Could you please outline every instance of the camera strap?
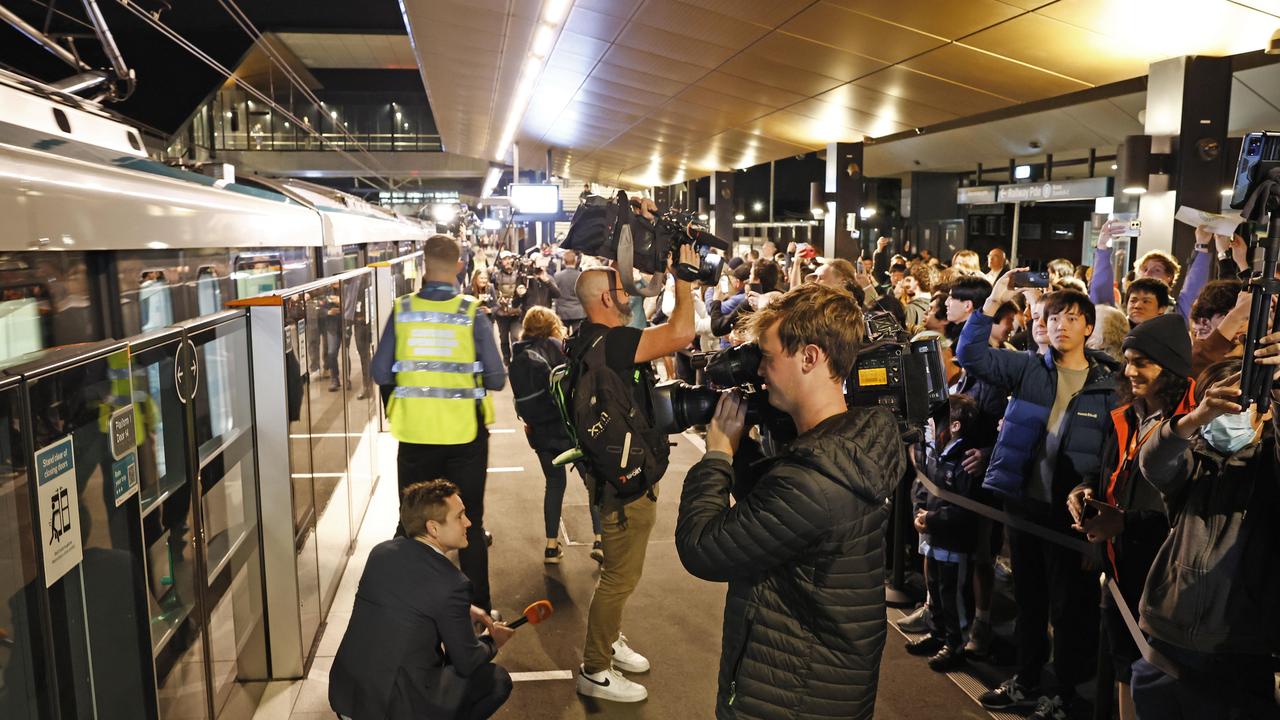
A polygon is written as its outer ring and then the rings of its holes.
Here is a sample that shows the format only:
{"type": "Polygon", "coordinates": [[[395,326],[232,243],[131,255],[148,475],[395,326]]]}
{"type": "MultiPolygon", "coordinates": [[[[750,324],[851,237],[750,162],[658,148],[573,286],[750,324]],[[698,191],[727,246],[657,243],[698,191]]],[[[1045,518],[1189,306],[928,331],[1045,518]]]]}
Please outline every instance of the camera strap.
{"type": "Polygon", "coordinates": [[[665,286],[666,280],[666,273],[654,274],[653,281],[643,288],[637,287],[634,281],[634,243],[629,213],[618,220],[623,224],[620,229],[617,250],[617,262],[620,282],[627,293],[634,296],[653,297],[659,294],[665,286]]]}

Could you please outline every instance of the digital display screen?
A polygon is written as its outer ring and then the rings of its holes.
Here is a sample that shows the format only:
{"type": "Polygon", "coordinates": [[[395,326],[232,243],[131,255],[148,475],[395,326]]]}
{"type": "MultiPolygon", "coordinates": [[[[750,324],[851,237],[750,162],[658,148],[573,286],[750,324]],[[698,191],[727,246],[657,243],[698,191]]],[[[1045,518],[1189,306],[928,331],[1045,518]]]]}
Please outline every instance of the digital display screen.
{"type": "Polygon", "coordinates": [[[552,184],[512,183],[509,187],[508,194],[511,205],[515,213],[521,215],[554,215],[560,213],[560,185],[552,184]]]}

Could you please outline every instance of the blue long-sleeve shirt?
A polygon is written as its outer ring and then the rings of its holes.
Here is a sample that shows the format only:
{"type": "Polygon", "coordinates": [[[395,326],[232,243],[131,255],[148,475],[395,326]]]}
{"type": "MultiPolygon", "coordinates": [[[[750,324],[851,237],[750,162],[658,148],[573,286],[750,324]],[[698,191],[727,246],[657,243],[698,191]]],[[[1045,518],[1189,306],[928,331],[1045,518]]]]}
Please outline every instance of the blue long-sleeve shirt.
{"type": "MultiPolygon", "coordinates": [[[[496,342],[489,317],[482,313],[477,313],[473,325],[473,338],[477,356],[483,367],[483,384],[486,390],[495,391],[503,389],[506,379],[506,372],[496,342]]],[[[395,385],[395,374],[392,369],[395,361],[396,338],[395,331],[395,312],[388,319],[373,359],[371,370],[374,381],[379,385],[395,385]]],[[[438,301],[449,300],[458,294],[456,289],[451,283],[427,282],[417,295],[425,300],[438,301]]]]}
{"type": "MultiPolygon", "coordinates": [[[[1192,307],[1208,280],[1211,265],[1208,252],[1197,251],[1190,266],[1187,270],[1181,290],[1177,297],[1175,307],[1178,313],[1189,321],[1192,307]]],[[[1115,282],[1111,248],[1099,248],[1095,250],[1093,272],[1089,288],[1090,299],[1096,304],[1114,305],[1113,289],[1115,282]]]]}

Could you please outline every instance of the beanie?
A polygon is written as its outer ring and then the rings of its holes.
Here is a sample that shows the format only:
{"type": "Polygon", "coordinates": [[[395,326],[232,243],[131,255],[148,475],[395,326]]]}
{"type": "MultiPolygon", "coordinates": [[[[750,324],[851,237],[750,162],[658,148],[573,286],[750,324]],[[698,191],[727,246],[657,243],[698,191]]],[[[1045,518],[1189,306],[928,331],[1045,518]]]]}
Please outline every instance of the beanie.
{"type": "Polygon", "coordinates": [[[745,262],[740,256],[734,256],[728,260],[727,264],[731,270],[735,270],[745,262]]]}
{"type": "Polygon", "coordinates": [[[1129,331],[1122,343],[1122,349],[1126,350],[1131,348],[1142,353],[1159,365],[1181,378],[1190,376],[1192,347],[1186,322],[1180,314],[1174,312],[1160,315],[1139,324],[1129,331]]]}

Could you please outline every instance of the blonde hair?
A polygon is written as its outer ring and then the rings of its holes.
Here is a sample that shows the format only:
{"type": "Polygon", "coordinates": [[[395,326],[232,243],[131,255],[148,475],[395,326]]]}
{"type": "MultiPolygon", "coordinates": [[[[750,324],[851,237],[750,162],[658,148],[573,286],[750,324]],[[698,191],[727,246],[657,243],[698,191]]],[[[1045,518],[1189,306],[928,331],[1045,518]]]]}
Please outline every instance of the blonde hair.
{"type": "Polygon", "coordinates": [[[972,250],[965,249],[956,252],[953,256],[952,261],[953,274],[957,273],[970,274],[981,274],[980,261],[978,254],[972,250]]]}
{"type": "Polygon", "coordinates": [[[1150,260],[1155,260],[1165,266],[1166,270],[1169,271],[1170,279],[1169,284],[1171,287],[1175,285],[1180,274],[1181,267],[1177,260],[1169,254],[1157,250],[1153,250],[1145,253],[1138,259],[1134,266],[1134,270],[1140,272],[1141,268],[1150,260]]]}
{"type": "Polygon", "coordinates": [[[564,338],[564,328],[558,316],[550,309],[543,306],[534,306],[527,310],[522,323],[524,336],[532,339],[555,338],[564,338]]]}

